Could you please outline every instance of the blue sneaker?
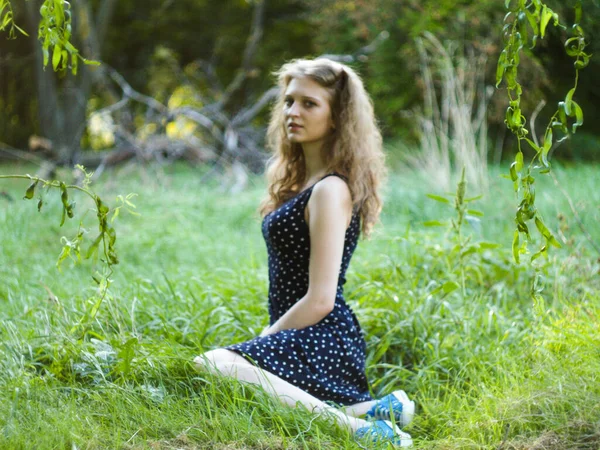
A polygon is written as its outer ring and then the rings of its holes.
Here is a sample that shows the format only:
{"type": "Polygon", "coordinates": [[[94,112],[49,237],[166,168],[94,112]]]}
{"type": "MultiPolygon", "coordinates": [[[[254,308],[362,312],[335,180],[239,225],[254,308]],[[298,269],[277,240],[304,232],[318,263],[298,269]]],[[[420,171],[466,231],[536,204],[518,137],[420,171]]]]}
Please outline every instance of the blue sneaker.
{"type": "Polygon", "coordinates": [[[366,439],[373,443],[386,442],[390,442],[395,446],[404,447],[408,447],[412,445],[412,439],[410,435],[404,432],[391,422],[386,420],[378,420],[373,422],[368,426],[358,429],[355,433],[355,437],[359,439],[366,439]]]}
{"type": "Polygon", "coordinates": [[[413,419],[415,411],[415,403],[409,399],[406,393],[402,390],[398,390],[378,400],[374,406],[366,413],[367,418],[379,420],[393,420],[401,427],[407,426],[413,419]]]}

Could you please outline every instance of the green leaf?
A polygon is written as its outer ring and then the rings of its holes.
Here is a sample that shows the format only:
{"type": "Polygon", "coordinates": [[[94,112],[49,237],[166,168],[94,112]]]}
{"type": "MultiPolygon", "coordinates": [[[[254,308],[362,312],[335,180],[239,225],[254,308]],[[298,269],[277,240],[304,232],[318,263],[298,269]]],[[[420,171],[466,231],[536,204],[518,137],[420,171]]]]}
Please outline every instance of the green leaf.
{"type": "Polygon", "coordinates": [[[517,152],[515,159],[516,164],[515,169],[518,173],[519,172],[522,170],[523,166],[523,154],[520,150],[519,152],[517,152]]]}
{"type": "Polygon", "coordinates": [[[553,16],[553,11],[545,5],[543,5],[541,14],[540,27],[540,32],[542,39],[543,37],[544,39],[545,35],[546,28],[550,20],[553,16]]]}
{"type": "Polygon", "coordinates": [[[560,119],[561,125],[561,129],[563,133],[568,134],[566,107],[566,106],[564,102],[559,102],[558,109],[559,121],[560,119]]]}
{"type": "Polygon", "coordinates": [[[497,243],[487,242],[483,241],[485,242],[480,242],[479,245],[480,249],[496,249],[501,247],[501,245],[497,243]]]}
{"type": "Polygon", "coordinates": [[[549,167],[549,163],[547,159],[547,156],[552,146],[553,136],[552,129],[548,127],[545,137],[544,144],[541,155],[541,160],[545,167],[549,167]]]}
{"type": "Polygon", "coordinates": [[[59,44],[56,44],[53,50],[52,64],[55,71],[58,69],[61,58],[61,54],[62,50],[59,44]]]}
{"type": "Polygon", "coordinates": [[[572,57],[577,56],[582,52],[582,47],[583,39],[579,37],[573,37],[566,40],[564,46],[567,55],[572,56],[572,57]]]}
{"type": "Polygon", "coordinates": [[[84,64],[88,65],[99,66],[100,66],[101,63],[98,61],[93,60],[89,60],[85,58],[83,58],[84,64]]]}
{"type": "Polygon", "coordinates": [[[60,183],[61,195],[61,201],[64,207],[67,208],[69,207],[67,187],[65,183],[61,181],[60,183]]]}
{"type": "Polygon", "coordinates": [[[135,348],[139,342],[137,337],[131,338],[123,345],[118,353],[118,356],[120,359],[118,366],[119,371],[126,376],[130,373],[131,367],[131,363],[135,354],[135,348]]]}
{"type": "Polygon", "coordinates": [[[43,66],[46,67],[49,61],[49,52],[48,47],[44,47],[42,48],[43,56],[43,66]]]}
{"type": "Polygon", "coordinates": [[[71,59],[72,65],[72,73],[73,75],[77,75],[78,69],[78,55],[74,55],[71,59]]]}
{"type": "Polygon", "coordinates": [[[445,226],[446,224],[443,223],[438,221],[425,221],[427,222],[423,222],[423,225],[427,227],[441,226],[445,226]]]}
{"type": "Polygon", "coordinates": [[[56,265],[57,268],[60,268],[61,263],[70,255],[71,248],[69,244],[65,244],[67,245],[64,245],[62,250],[58,258],[56,265]]]}
{"type": "Polygon", "coordinates": [[[525,140],[529,145],[530,147],[536,151],[536,153],[540,153],[542,151],[540,147],[533,142],[533,141],[528,138],[525,138],[525,140]]]}
{"type": "Polygon", "coordinates": [[[515,162],[513,162],[510,167],[510,177],[512,181],[516,182],[518,179],[518,177],[516,169],[517,163],[515,162]]]}
{"type": "Polygon", "coordinates": [[[77,53],[77,51],[75,47],[69,42],[68,41],[63,45],[65,45],[65,49],[70,53],[77,53]]]}
{"type": "Polygon", "coordinates": [[[518,190],[518,183],[519,175],[517,174],[516,167],[517,162],[513,162],[510,167],[510,177],[513,182],[514,191],[517,192],[518,190]]]}
{"type": "Polygon", "coordinates": [[[64,14],[64,9],[63,4],[61,0],[55,0],[55,4],[53,9],[57,27],[60,28],[63,26],[64,20],[65,19],[64,14]]]}
{"type": "Polygon", "coordinates": [[[481,195],[476,196],[474,197],[466,198],[464,201],[464,203],[467,203],[472,202],[479,199],[483,197],[482,193],[481,195]]]}
{"type": "Polygon", "coordinates": [[[505,8],[508,9],[510,5],[511,1],[512,0],[505,0],[505,8]]]}
{"type": "Polygon", "coordinates": [[[478,210],[467,209],[467,213],[474,216],[483,217],[484,215],[484,213],[478,210]]]}
{"type": "Polygon", "coordinates": [[[74,214],[73,209],[76,203],[77,202],[72,202],[71,204],[70,202],[67,208],[67,214],[69,218],[73,218],[74,216],[74,214]]]}
{"type": "Polygon", "coordinates": [[[587,58],[582,59],[584,60],[579,60],[575,61],[574,65],[577,70],[580,70],[586,67],[589,63],[589,57],[587,58]]]}
{"type": "Polygon", "coordinates": [[[89,248],[87,252],[86,251],[85,259],[89,259],[96,251],[102,239],[103,235],[101,232],[89,248]]]}
{"type": "Polygon", "coordinates": [[[577,103],[573,101],[572,104],[573,109],[575,114],[576,120],[572,127],[572,132],[576,134],[577,128],[582,126],[584,122],[584,118],[582,109],[577,103]]]}
{"type": "Polygon", "coordinates": [[[22,34],[25,36],[29,37],[28,33],[13,22],[13,26],[22,34]]]}
{"type": "MultiPolygon", "coordinates": [[[[528,10],[526,10],[525,13],[528,21],[534,33],[534,37],[539,35],[539,26],[535,15],[528,10]]],[[[535,42],[534,41],[533,46],[535,46],[535,42]]]]}
{"type": "Polygon", "coordinates": [[[515,230],[513,239],[512,246],[513,257],[516,263],[519,264],[519,231],[515,230]]]}
{"type": "Polygon", "coordinates": [[[506,68],[507,66],[506,61],[507,63],[507,51],[505,48],[501,53],[498,60],[496,75],[496,87],[498,88],[502,81],[503,76],[506,68]]]}
{"type": "Polygon", "coordinates": [[[535,223],[538,230],[546,239],[548,242],[556,247],[560,248],[561,246],[539,217],[539,216],[536,215],[535,219],[535,223]]]}
{"type": "Polygon", "coordinates": [[[577,0],[577,2],[575,6],[575,20],[574,24],[576,25],[580,23],[582,18],[582,9],[581,0],[577,0]]]}
{"type": "Polygon", "coordinates": [[[453,281],[448,281],[442,285],[442,289],[445,294],[448,294],[452,292],[460,287],[459,284],[453,281]]]}
{"type": "Polygon", "coordinates": [[[29,186],[24,197],[24,199],[32,199],[34,195],[36,186],[37,186],[39,180],[36,180],[29,186]]]}
{"type": "Polygon", "coordinates": [[[568,116],[572,115],[571,109],[572,103],[572,99],[575,92],[576,88],[572,88],[568,93],[565,98],[565,111],[568,116]]]}
{"type": "Polygon", "coordinates": [[[444,197],[433,194],[426,194],[426,196],[430,198],[439,202],[449,204],[449,200],[444,197]]]}
{"type": "Polygon", "coordinates": [[[547,245],[544,245],[542,248],[531,257],[531,262],[532,262],[539,257],[542,256],[542,255],[547,256],[547,245]]]}

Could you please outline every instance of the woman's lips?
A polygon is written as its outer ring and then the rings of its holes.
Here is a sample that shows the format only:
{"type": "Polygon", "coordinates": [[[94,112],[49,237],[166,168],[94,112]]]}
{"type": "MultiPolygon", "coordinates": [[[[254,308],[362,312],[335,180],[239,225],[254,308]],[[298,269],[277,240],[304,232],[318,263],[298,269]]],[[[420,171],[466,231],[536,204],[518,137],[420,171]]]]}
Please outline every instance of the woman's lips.
{"type": "Polygon", "coordinates": [[[294,125],[289,125],[288,128],[292,130],[297,130],[303,127],[301,127],[301,126],[293,124],[294,125]]]}

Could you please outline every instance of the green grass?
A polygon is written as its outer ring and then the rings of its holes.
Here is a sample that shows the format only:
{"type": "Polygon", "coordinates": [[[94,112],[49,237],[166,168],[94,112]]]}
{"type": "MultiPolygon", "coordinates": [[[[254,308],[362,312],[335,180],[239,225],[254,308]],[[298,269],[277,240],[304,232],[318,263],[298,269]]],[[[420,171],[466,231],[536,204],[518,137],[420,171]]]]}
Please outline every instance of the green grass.
{"type": "MultiPolygon", "coordinates": [[[[263,178],[253,178],[249,190],[234,196],[220,191],[215,184],[202,185],[198,171],[182,166],[145,172],[125,170],[108,173],[92,188],[112,206],[117,195],[136,191],[137,216],[122,213],[115,223],[120,264],[116,267],[110,292],[85,338],[78,340],[69,330],[92,307],[94,262],[86,261],[77,266],[66,260],[60,273],[55,267],[61,236],[74,237],[83,212],[92,205],[77,195],[76,217],[60,228],[60,198],[51,191],[40,214],[34,201],[22,200],[27,182],[0,180],[0,189],[15,201],[0,197],[0,448],[138,449],[211,448],[222,449],[359,448],[349,433],[305,411],[283,407],[257,388],[194,371],[189,361],[200,352],[256,336],[267,322],[267,260],[256,208],[265,188],[263,178]]],[[[419,174],[401,173],[391,175],[381,225],[371,240],[360,242],[350,266],[345,294],[368,335],[368,375],[375,396],[401,388],[417,401],[418,415],[406,430],[413,436],[416,448],[593,449],[600,447],[600,295],[599,256],[582,235],[564,197],[547,177],[537,180],[537,203],[550,229],[564,233],[563,248],[550,250],[550,258],[538,261],[542,266],[545,305],[534,305],[529,295],[534,272],[525,261],[515,266],[510,251],[515,200],[510,183],[493,168],[490,194],[472,206],[486,213],[478,224],[463,227],[472,243],[486,242],[500,245],[477,245],[466,255],[448,229],[424,227],[423,221],[451,219],[454,211],[424,196],[429,191],[419,174]]],[[[557,177],[572,198],[592,239],[600,243],[600,192],[596,188],[600,167],[555,168],[557,177]]],[[[32,173],[35,167],[4,166],[0,173],[32,173]]],[[[82,222],[92,239],[97,229],[90,211],[82,222]]]]}

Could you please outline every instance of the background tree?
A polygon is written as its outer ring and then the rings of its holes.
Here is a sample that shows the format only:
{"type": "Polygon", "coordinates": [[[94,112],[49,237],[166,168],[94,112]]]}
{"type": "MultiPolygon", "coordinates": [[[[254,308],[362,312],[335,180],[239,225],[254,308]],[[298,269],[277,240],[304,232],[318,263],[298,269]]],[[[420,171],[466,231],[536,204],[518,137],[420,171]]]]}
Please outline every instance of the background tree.
{"type": "MultiPolygon", "coordinates": [[[[466,50],[472,48],[485,53],[492,62],[499,55],[500,29],[495,25],[504,15],[502,2],[487,0],[481,2],[419,1],[398,2],[393,0],[294,0],[287,2],[265,2],[263,33],[243,85],[229,98],[225,108],[230,117],[238,113],[243,106],[254,105],[273,83],[269,73],[287,59],[329,53],[344,54],[369,43],[384,29],[391,37],[368,59],[357,63],[371,93],[387,140],[400,139],[416,145],[419,128],[410,112],[421,103],[422,87],[418,56],[414,39],[427,29],[442,41],[455,40],[466,50]]],[[[219,2],[183,0],[177,2],[122,0],[116,9],[114,0],[87,0],[73,4],[73,41],[87,58],[100,60],[123,76],[135,91],[164,103],[175,93],[199,100],[198,107],[217,101],[239,72],[252,24],[252,12],[257,2],[226,0],[219,2]]],[[[119,140],[102,144],[94,140],[85,125],[91,113],[116,102],[123,96],[119,87],[103,72],[94,67],[81,66],[78,76],[67,76],[65,71],[55,74],[40,67],[40,45],[36,38],[40,0],[14,3],[15,20],[29,33],[30,38],[0,40],[0,140],[9,146],[26,149],[31,135],[40,135],[50,139],[62,162],[72,161],[80,150],[99,150],[120,144],[119,140]]],[[[533,52],[527,50],[521,68],[529,75],[523,82],[533,98],[544,97],[553,102],[552,93],[569,84],[571,73],[563,55],[561,30],[552,29],[533,52]]],[[[590,68],[580,79],[581,104],[591,122],[597,120],[593,106],[600,94],[593,78],[598,62],[592,59],[590,68]]],[[[583,7],[587,11],[582,24],[591,43],[590,53],[596,52],[600,10],[592,0],[583,0],[583,7]]],[[[595,142],[591,127],[566,144],[565,156],[594,158],[593,144],[580,145],[582,141],[595,142]]],[[[489,109],[490,136],[502,136],[504,112],[501,96],[493,95],[489,109]]],[[[127,130],[135,135],[139,122],[144,123],[145,105],[137,105],[119,118],[127,130]]],[[[259,135],[268,118],[265,108],[248,123],[259,135]]],[[[571,13],[568,4],[553,0],[548,4],[568,20],[571,13]]],[[[486,74],[487,83],[493,86],[495,68],[489,63],[486,74]]],[[[523,104],[525,111],[533,111],[537,104],[523,104]]],[[[206,137],[199,134],[200,146],[206,137]]]]}

